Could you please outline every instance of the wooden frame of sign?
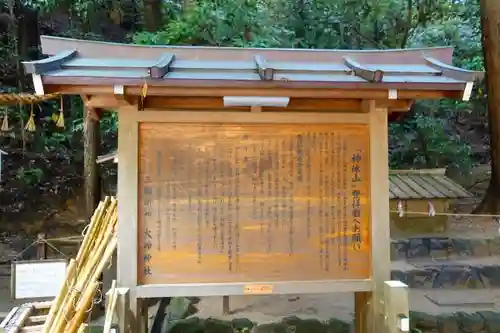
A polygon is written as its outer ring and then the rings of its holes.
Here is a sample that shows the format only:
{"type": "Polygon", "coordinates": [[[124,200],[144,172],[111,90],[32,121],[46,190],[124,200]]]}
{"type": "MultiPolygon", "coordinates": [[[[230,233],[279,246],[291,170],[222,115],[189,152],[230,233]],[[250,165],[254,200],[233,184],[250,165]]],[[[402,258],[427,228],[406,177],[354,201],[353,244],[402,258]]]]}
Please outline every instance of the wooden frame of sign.
{"type": "Polygon", "coordinates": [[[366,331],[373,314],[383,312],[378,307],[383,299],[383,283],[390,279],[387,125],[387,109],[376,107],[375,101],[364,101],[359,112],[316,113],[313,118],[308,112],[224,112],[139,110],[133,106],[119,108],[119,161],[128,161],[119,163],[119,228],[118,277],[120,285],[135,286],[131,301],[157,297],[344,292],[355,292],[356,312],[360,332],[366,331]],[[375,256],[377,264],[371,265],[375,256]]]}
{"type": "Polygon", "coordinates": [[[48,298],[52,298],[57,296],[60,290],[61,285],[66,279],[66,269],[68,263],[66,259],[52,259],[48,260],[35,260],[13,261],[11,265],[11,295],[13,299],[25,299],[48,298]],[[30,270],[22,274],[17,270],[21,267],[30,268],[30,270]],[[21,285],[23,286],[20,292],[21,285]]]}

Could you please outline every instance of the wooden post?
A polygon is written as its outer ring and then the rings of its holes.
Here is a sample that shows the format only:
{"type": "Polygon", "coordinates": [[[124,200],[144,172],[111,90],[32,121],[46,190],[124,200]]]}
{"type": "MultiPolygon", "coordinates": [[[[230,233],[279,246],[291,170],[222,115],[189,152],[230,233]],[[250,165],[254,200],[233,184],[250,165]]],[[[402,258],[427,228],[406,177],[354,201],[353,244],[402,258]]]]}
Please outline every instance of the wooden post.
{"type": "Polygon", "coordinates": [[[368,332],[372,322],[370,314],[370,306],[371,302],[372,294],[371,292],[355,292],[355,333],[363,333],[368,332]]]}
{"type": "Polygon", "coordinates": [[[384,285],[385,301],[384,299],[385,311],[385,323],[386,327],[385,332],[392,333],[409,332],[409,313],[408,290],[408,286],[400,281],[386,281],[384,285]]]}
{"type": "Polygon", "coordinates": [[[384,332],[384,282],[390,279],[390,225],[389,202],[389,180],[388,157],[388,136],[387,109],[375,109],[375,100],[363,101],[363,111],[370,113],[370,177],[372,181],[370,192],[370,209],[372,260],[372,266],[373,292],[355,292],[356,325],[357,333],[384,332]],[[372,182],[376,181],[376,185],[372,182]]]}
{"type": "Polygon", "coordinates": [[[37,236],[37,257],[39,260],[43,260],[47,259],[47,251],[46,234],[44,233],[39,233],[37,236]]]}
{"type": "Polygon", "coordinates": [[[223,296],[222,300],[223,302],[223,315],[228,315],[230,311],[230,300],[229,296],[223,296]]]}
{"type": "MultiPolygon", "coordinates": [[[[127,288],[117,288],[118,292],[115,310],[116,317],[115,315],[113,322],[118,324],[117,325],[120,333],[132,333],[130,326],[128,313],[130,306],[130,299],[129,301],[130,290],[127,288]]],[[[105,295],[109,297],[109,292],[105,295]]],[[[109,301],[108,297],[106,297],[106,301],[109,301]]]]}
{"type": "Polygon", "coordinates": [[[138,255],[138,246],[137,242],[138,238],[138,130],[137,115],[138,111],[136,107],[122,107],[119,111],[118,158],[122,162],[118,164],[118,218],[117,235],[118,239],[117,258],[117,283],[119,288],[130,288],[129,299],[129,303],[128,320],[131,326],[131,332],[143,333],[140,329],[140,324],[137,298],[135,291],[137,285],[138,271],[137,259],[138,255]]]}

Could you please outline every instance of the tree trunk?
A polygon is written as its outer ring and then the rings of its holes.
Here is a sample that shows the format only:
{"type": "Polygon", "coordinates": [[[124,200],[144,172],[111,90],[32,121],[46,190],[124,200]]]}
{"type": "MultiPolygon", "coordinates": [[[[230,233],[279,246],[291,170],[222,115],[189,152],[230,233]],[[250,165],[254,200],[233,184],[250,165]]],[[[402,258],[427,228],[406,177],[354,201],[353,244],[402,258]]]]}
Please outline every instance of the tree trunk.
{"type": "MultiPolygon", "coordinates": [[[[84,181],[85,203],[86,207],[85,212],[86,216],[90,219],[99,204],[101,197],[101,186],[97,161],[100,145],[100,125],[99,121],[93,118],[90,113],[91,110],[86,107],[84,109],[84,181]]],[[[97,311],[91,313],[90,318],[93,320],[102,315],[104,308],[104,302],[100,304],[100,305],[97,311]]],[[[101,293],[106,292],[102,290],[103,274],[100,274],[99,278],[99,282],[101,282],[100,289],[101,293]]]]}
{"type": "Polygon", "coordinates": [[[100,190],[100,183],[97,162],[98,152],[100,144],[100,137],[99,122],[94,119],[90,116],[87,108],[85,108],[84,121],[85,121],[84,128],[84,185],[86,209],[86,215],[90,218],[98,205],[100,200],[101,191],[100,190]]]}
{"type": "Polygon", "coordinates": [[[163,18],[162,11],[162,0],[144,0],[144,16],[145,20],[146,28],[149,32],[154,32],[158,31],[161,27],[163,22],[162,23],[163,18]]]}
{"type": "Polygon", "coordinates": [[[487,97],[488,101],[488,120],[490,136],[491,166],[491,178],[489,186],[481,204],[475,210],[476,213],[487,213],[496,214],[500,213],[500,56],[500,1],[496,0],[480,0],[482,30],[483,34],[482,38],[486,72],[487,97]]]}

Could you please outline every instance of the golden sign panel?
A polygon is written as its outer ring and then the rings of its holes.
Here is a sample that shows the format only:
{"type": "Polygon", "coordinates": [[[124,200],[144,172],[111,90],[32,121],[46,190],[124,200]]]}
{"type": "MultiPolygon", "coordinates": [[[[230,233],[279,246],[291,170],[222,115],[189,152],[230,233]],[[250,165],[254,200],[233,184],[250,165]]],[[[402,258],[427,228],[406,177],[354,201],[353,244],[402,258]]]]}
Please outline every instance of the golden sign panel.
{"type": "Polygon", "coordinates": [[[139,280],[141,284],[305,281],[370,278],[369,153],[368,125],[331,125],[194,124],[144,123],[140,126],[139,153],[140,157],[139,176],[139,280]]]}

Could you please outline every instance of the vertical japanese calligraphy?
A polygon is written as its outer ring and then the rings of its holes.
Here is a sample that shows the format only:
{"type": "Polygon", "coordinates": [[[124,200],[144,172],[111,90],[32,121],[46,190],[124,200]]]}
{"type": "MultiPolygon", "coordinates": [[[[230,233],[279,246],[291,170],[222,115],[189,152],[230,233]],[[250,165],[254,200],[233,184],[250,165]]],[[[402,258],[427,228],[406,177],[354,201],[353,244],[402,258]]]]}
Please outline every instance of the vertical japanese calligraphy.
{"type": "MultiPolygon", "coordinates": [[[[143,267],[143,276],[151,276],[152,274],[151,261],[152,257],[151,253],[153,246],[153,239],[152,230],[147,226],[152,224],[153,210],[152,203],[153,189],[152,185],[151,178],[148,174],[144,174],[142,178],[143,182],[142,192],[142,219],[148,223],[142,227],[141,233],[143,233],[142,237],[143,241],[142,257],[143,267]]],[[[145,169],[151,172],[151,165],[144,161],[142,161],[145,165],[145,169]]]]}
{"type": "Polygon", "coordinates": [[[361,192],[358,188],[358,184],[362,181],[361,176],[361,165],[360,163],[362,159],[360,152],[355,152],[352,156],[352,188],[351,192],[352,204],[352,229],[353,227],[352,236],[352,246],[355,251],[359,251],[361,248],[361,224],[360,220],[361,214],[361,192]]]}
{"type": "Polygon", "coordinates": [[[197,200],[197,211],[196,215],[197,227],[197,231],[196,236],[197,234],[197,261],[199,265],[201,263],[202,255],[202,244],[203,240],[202,229],[202,208],[203,210],[202,201],[203,197],[202,196],[202,183],[201,166],[201,162],[197,160],[195,171],[196,178],[197,200]]]}
{"type": "Polygon", "coordinates": [[[319,155],[319,177],[318,181],[319,195],[319,206],[318,227],[319,257],[320,265],[323,269],[325,267],[324,260],[324,216],[325,198],[324,175],[324,143],[322,139],[323,137],[322,133],[320,133],[319,152],[318,157],[319,155]]]}
{"type": "Polygon", "coordinates": [[[307,161],[306,168],[306,183],[307,191],[306,195],[307,199],[306,218],[306,229],[307,238],[311,238],[311,226],[312,204],[312,198],[311,185],[312,176],[311,154],[316,152],[314,147],[312,144],[312,137],[310,133],[308,133],[307,138],[307,144],[309,149],[306,150],[306,157],[307,161]]]}
{"type": "Polygon", "coordinates": [[[267,175],[267,197],[269,201],[267,204],[267,251],[269,254],[272,250],[272,238],[273,234],[272,232],[273,226],[271,222],[273,218],[272,210],[273,206],[272,199],[273,201],[273,174],[272,170],[276,167],[274,160],[272,156],[271,140],[267,140],[267,161],[261,161],[261,167],[265,168],[265,172],[267,175]]]}
{"type": "MultiPolygon", "coordinates": [[[[156,198],[157,206],[155,214],[156,214],[156,236],[155,234],[156,240],[156,246],[158,251],[161,251],[162,226],[161,217],[162,211],[161,204],[163,200],[162,195],[162,183],[159,181],[156,185],[156,198]]],[[[156,163],[156,175],[160,180],[162,177],[162,169],[163,165],[162,158],[162,152],[157,150],[156,163]]]]}
{"type": "Polygon", "coordinates": [[[227,186],[228,191],[226,195],[227,197],[227,254],[228,270],[231,271],[233,270],[233,211],[234,207],[233,200],[234,191],[233,187],[234,181],[233,169],[234,159],[233,152],[233,147],[228,148],[228,159],[226,164],[227,186]]]}
{"type": "MultiPolygon", "coordinates": [[[[292,256],[294,252],[294,231],[295,233],[294,224],[294,194],[295,172],[294,168],[296,162],[293,156],[289,155],[289,163],[288,186],[288,191],[287,195],[288,203],[288,226],[289,230],[288,234],[289,242],[289,256],[292,256]]],[[[295,137],[291,137],[289,143],[288,152],[297,152],[297,155],[299,155],[299,149],[298,144],[296,150],[295,143],[295,137]]],[[[299,172],[299,169],[296,170],[299,172]]]]}
{"type": "Polygon", "coordinates": [[[189,124],[141,123],[139,129],[139,248],[138,259],[141,269],[138,280],[142,284],[171,283],[213,283],[255,281],[301,281],[340,279],[364,279],[370,276],[369,197],[370,178],[368,126],[331,124],[320,125],[220,124],[189,124]]]}
{"type": "MultiPolygon", "coordinates": [[[[178,152],[178,154],[172,157],[172,175],[173,181],[168,182],[169,186],[171,189],[171,196],[169,196],[170,200],[170,205],[171,209],[168,213],[168,219],[167,228],[172,230],[167,230],[167,234],[171,236],[170,243],[171,241],[171,247],[175,250],[177,247],[177,219],[178,209],[177,205],[178,185],[176,181],[178,174],[179,170],[183,170],[183,163],[186,158],[187,157],[182,155],[182,152],[178,152]],[[177,156],[182,156],[180,161],[177,156]]],[[[169,241],[168,237],[164,240],[167,242],[169,241]]]]}

